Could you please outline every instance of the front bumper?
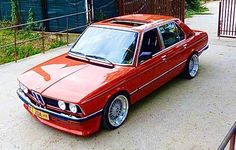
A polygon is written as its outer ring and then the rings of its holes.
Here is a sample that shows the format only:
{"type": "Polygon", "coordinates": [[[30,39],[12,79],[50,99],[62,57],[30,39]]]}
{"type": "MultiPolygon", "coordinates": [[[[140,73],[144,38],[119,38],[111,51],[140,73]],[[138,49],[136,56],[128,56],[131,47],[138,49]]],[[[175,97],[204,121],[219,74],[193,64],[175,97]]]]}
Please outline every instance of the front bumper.
{"type": "Polygon", "coordinates": [[[100,110],[87,116],[79,118],[76,117],[54,112],[37,106],[33,104],[29,98],[19,89],[18,88],[17,93],[20,99],[24,102],[24,106],[28,112],[32,115],[38,120],[43,123],[47,125],[58,129],[67,132],[78,135],[87,136],[95,132],[100,129],[101,114],[102,110],[100,110]],[[36,109],[36,110],[49,114],[50,119],[49,120],[45,120],[38,117],[32,114],[29,110],[29,105],[36,109]]]}

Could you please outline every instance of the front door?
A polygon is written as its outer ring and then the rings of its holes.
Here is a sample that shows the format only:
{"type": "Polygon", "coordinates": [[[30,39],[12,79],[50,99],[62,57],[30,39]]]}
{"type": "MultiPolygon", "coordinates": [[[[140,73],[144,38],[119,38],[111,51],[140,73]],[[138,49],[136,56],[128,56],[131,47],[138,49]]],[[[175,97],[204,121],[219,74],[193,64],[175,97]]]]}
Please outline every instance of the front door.
{"type": "Polygon", "coordinates": [[[144,33],[141,48],[140,50],[139,57],[138,65],[136,69],[140,72],[138,73],[139,81],[139,85],[140,85],[138,89],[137,96],[140,98],[142,98],[150,93],[159,87],[164,83],[165,83],[165,73],[168,68],[168,64],[165,55],[166,57],[166,52],[161,50],[163,49],[162,48],[159,36],[158,37],[158,32],[157,28],[151,30],[144,33]]]}

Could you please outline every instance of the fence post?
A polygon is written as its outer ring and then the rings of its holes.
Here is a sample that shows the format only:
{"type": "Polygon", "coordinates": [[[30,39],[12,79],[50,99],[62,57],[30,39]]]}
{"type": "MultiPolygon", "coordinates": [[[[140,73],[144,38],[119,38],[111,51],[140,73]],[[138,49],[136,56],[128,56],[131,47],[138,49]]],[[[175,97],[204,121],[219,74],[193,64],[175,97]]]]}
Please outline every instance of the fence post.
{"type": "Polygon", "coordinates": [[[181,20],[184,22],[185,22],[185,18],[186,8],[186,1],[184,0],[182,0],[182,5],[181,3],[182,9],[183,10],[180,10],[181,15],[179,16],[181,16],[181,20]]]}
{"type": "Polygon", "coordinates": [[[218,23],[218,31],[217,36],[220,37],[221,33],[221,18],[222,4],[220,0],[219,5],[219,10],[218,23]]]}
{"type": "Polygon", "coordinates": [[[42,24],[42,29],[41,33],[42,39],[42,50],[44,54],[45,52],[45,35],[44,31],[45,33],[44,29],[45,31],[44,26],[44,21],[42,24]]]}
{"type": "Polygon", "coordinates": [[[94,4],[93,0],[91,0],[91,8],[92,18],[92,22],[94,22],[94,4]]]}
{"type": "Polygon", "coordinates": [[[119,14],[120,16],[125,14],[125,5],[124,7],[125,3],[124,5],[124,0],[118,0],[118,5],[119,9],[118,7],[119,11],[119,14]]]}
{"type": "Polygon", "coordinates": [[[67,40],[66,38],[67,42],[67,47],[69,43],[69,36],[68,31],[69,33],[68,29],[69,31],[69,17],[66,17],[66,26],[67,38],[66,36],[67,40]]]}
{"type": "Polygon", "coordinates": [[[17,34],[16,31],[17,33],[16,28],[15,26],[14,28],[14,53],[15,57],[15,61],[16,63],[18,59],[17,46],[17,38],[16,40],[17,36],[16,38],[17,34]]]}

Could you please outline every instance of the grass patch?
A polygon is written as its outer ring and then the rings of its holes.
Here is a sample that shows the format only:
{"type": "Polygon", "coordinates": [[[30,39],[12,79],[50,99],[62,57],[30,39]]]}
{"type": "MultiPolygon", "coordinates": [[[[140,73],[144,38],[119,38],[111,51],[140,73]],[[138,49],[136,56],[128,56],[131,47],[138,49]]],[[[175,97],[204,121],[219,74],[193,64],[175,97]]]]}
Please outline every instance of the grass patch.
{"type": "Polygon", "coordinates": [[[22,59],[36,54],[41,53],[41,49],[36,47],[35,47],[33,43],[29,43],[24,45],[18,46],[16,47],[16,51],[14,50],[14,46],[9,46],[5,48],[0,50],[0,64],[9,63],[7,62],[15,61],[16,57],[18,58],[16,59],[22,59]]]}
{"type": "MultiPolygon", "coordinates": [[[[15,61],[17,55],[17,59],[22,59],[42,52],[43,46],[42,42],[43,43],[40,32],[23,29],[17,29],[16,36],[16,41],[19,42],[23,42],[25,43],[17,44],[16,49],[16,51],[14,47],[15,46],[5,46],[14,43],[14,30],[8,29],[4,29],[6,30],[0,30],[0,65],[6,63],[13,61],[15,61]],[[26,42],[27,40],[31,40],[33,41],[26,42]]],[[[67,44],[66,39],[66,35],[61,35],[63,34],[57,35],[52,35],[49,33],[45,32],[45,40],[44,38],[45,47],[44,45],[45,51],[59,47],[63,46],[67,44]]],[[[69,43],[73,42],[78,38],[78,34],[69,34],[69,43]]],[[[0,28],[4,28],[10,24],[7,22],[0,23],[0,28]]]]}
{"type": "Polygon", "coordinates": [[[50,44],[49,49],[53,49],[59,47],[60,47],[67,44],[65,41],[61,40],[55,40],[50,44]]]}

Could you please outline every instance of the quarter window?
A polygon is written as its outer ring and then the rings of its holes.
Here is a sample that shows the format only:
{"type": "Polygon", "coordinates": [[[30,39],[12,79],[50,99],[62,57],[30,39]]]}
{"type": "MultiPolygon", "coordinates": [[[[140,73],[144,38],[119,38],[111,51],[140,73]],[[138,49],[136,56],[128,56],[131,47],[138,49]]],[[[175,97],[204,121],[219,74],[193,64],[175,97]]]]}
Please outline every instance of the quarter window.
{"type": "Polygon", "coordinates": [[[178,42],[183,40],[184,38],[184,32],[180,29],[181,28],[177,26],[176,23],[172,22],[170,23],[169,23],[159,27],[160,32],[162,36],[163,41],[165,48],[167,48],[177,43],[178,42]]]}
{"type": "Polygon", "coordinates": [[[155,29],[153,29],[145,33],[144,34],[142,44],[140,53],[145,52],[151,52],[152,54],[153,55],[159,52],[160,50],[160,48],[158,40],[158,32],[156,27],[155,29]]]}
{"type": "Polygon", "coordinates": [[[142,44],[139,56],[139,62],[141,62],[152,58],[152,54],[153,55],[159,52],[160,51],[160,47],[159,42],[158,31],[156,27],[155,29],[153,29],[144,33],[142,44]]]}

